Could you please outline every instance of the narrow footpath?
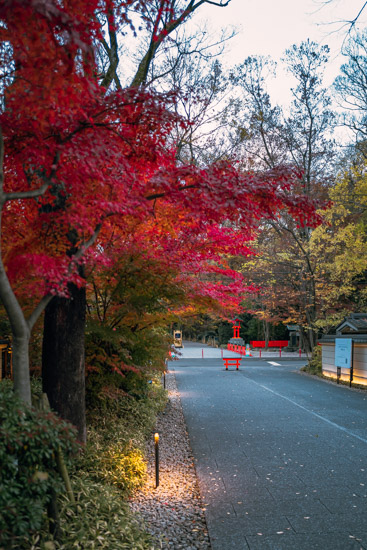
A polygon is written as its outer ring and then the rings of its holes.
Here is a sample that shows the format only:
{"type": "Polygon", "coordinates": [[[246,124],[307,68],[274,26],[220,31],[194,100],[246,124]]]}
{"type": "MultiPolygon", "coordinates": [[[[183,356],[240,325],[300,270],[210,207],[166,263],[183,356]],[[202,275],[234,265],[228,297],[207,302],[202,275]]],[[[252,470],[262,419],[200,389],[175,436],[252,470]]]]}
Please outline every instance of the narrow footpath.
{"type": "Polygon", "coordinates": [[[194,459],[212,550],[367,550],[367,393],[328,383],[322,380],[300,374],[299,369],[306,362],[295,357],[273,358],[243,358],[239,371],[232,369],[225,372],[220,350],[186,342],[180,360],[169,362],[169,369],[174,370],[194,459]]]}

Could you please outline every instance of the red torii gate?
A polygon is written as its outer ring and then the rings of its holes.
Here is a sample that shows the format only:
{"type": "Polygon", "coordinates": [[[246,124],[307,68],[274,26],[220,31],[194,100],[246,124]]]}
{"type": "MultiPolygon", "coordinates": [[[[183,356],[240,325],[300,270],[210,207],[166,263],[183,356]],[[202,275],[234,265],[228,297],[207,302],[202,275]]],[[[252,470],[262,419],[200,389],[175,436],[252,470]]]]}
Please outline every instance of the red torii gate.
{"type": "Polygon", "coordinates": [[[240,320],[239,319],[235,319],[233,323],[234,323],[233,327],[234,335],[233,333],[233,338],[240,338],[240,334],[239,334],[241,326],[240,324],[240,320]],[[237,322],[239,324],[234,324],[237,322]]]}

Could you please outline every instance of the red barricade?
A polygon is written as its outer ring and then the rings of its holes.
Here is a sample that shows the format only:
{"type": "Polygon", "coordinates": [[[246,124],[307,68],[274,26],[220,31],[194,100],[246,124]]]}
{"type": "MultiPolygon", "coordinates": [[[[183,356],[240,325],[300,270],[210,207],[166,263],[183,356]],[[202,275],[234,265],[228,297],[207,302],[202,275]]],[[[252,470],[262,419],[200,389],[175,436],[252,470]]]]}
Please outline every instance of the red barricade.
{"type": "MultiPolygon", "coordinates": [[[[281,340],[277,341],[269,341],[268,343],[268,347],[277,347],[279,348],[286,347],[290,344],[289,343],[288,341],[284,341],[281,340]]],[[[254,348],[265,348],[265,341],[250,341],[250,345],[254,348]]]]}

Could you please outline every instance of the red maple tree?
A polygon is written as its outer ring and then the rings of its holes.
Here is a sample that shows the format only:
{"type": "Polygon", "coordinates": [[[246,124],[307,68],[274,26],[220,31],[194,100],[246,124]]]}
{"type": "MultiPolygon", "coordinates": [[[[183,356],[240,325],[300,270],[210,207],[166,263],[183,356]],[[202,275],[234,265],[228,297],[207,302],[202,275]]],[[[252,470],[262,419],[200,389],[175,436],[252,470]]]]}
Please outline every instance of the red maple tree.
{"type": "MultiPolygon", "coordinates": [[[[225,266],[223,254],[248,254],[248,243],[254,236],[262,219],[275,217],[282,208],[300,218],[302,224],[314,221],[314,207],[303,197],[294,197],[291,192],[297,174],[287,168],[265,172],[243,172],[238,164],[219,162],[205,168],[178,165],[167,139],[175,119],[169,107],[175,97],[150,92],[141,87],[130,87],[109,92],[97,82],[93,43],[103,32],[95,13],[102,8],[97,0],[76,0],[60,3],[32,0],[7,0],[0,7],[3,72],[1,78],[4,101],[0,116],[0,202],[2,217],[0,276],[0,296],[10,320],[13,337],[13,361],[15,388],[24,400],[30,402],[28,343],[33,325],[53,296],[68,298],[71,286],[84,286],[83,266],[91,261],[110,262],[114,259],[105,253],[104,245],[112,228],[127,247],[132,239],[141,239],[156,258],[169,257],[192,293],[210,297],[234,309],[238,304],[240,295],[245,289],[240,276],[225,266]],[[216,274],[216,279],[197,276],[204,273],[216,274]]],[[[146,10],[151,2],[141,2],[105,3],[104,8],[107,14],[115,9],[121,20],[126,21],[126,8],[134,4],[137,9],[146,10]]],[[[155,43],[165,36],[165,25],[159,35],[155,32],[155,43]]],[[[170,2],[162,2],[163,11],[159,12],[160,22],[167,7],[170,2]]]]}

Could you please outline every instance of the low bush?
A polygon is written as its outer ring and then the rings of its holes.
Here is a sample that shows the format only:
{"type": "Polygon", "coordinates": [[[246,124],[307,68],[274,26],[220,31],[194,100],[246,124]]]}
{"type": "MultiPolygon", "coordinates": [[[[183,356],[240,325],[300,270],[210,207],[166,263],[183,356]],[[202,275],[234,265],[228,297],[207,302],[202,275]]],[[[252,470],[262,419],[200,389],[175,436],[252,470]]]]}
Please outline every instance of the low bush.
{"type": "Polygon", "coordinates": [[[145,397],[138,399],[126,394],[117,394],[114,396],[105,395],[103,401],[101,400],[98,406],[88,411],[88,422],[89,428],[93,431],[98,431],[100,435],[106,443],[115,441],[120,437],[127,442],[132,439],[136,439],[138,433],[141,435],[137,438],[141,441],[145,439],[154,425],[157,413],[163,409],[167,400],[167,393],[162,387],[158,378],[152,375],[149,382],[145,381],[146,387],[145,397]]]}
{"type": "Polygon", "coordinates": [[[316,346],[313,351],[312,354],[311,358],[309,359],[308,363],[302,370],[307,373],[319,376],[322,376],[322,365],[321,346],[316,346]]]}
{"type": "Polygon", "coordinates": [[[57,470],[56,453],[61,451],[66,460],[79,449],[74,429],[51,412],[45,413],[27,406],[15,396],[10,381],[1,381],[0,386],[0,543],[0,548],[27,548],[27,538],[40,529],[47,520],[46,509],[54,495],[64,491],[62,479],[57,470]]]}
{"type": "MultiPolygon", "coordinates": [[[[74,454],[77,449],[73,430],[51,413],[41,413],[22,405],[13,394],[10,383],[0,383],[0,546],[0,550],[25,550],[114,549],[152,550],[153,546],[150,538],[132,515],[126,502],[127,497],[143,483],[146,475],[144,452],[146,441],[154,427],[157,413],[164,408],[168,396],[157,379],[153,378],[147,385],[144,398],[137,399],[120,392],[106,398],[101,408],[89,412],[89,425],[88,442],[83,452],[74,454]],[[72,504],[64,492],[64,488],[56,470],[55,455],[60,447],[67,461],[76,503],[72,504]],[[50,535],[46,511],[52,492],[58,493],[59,527],[56,537],[50,535]]],[[[34,387],[37,394],[41,388],[34,387]]]]}
{"type": "Polygon", "coordinates": [[[153,550],[150,536],[143,532],[136,519],[132,517],[127,505],[122,499],[119,491],[115,488],[91,481],[86,476],[73,478],[73,487],[76,498],[76,506],[71,505],[67,498],[61,496],[60,503],[60,520],[61,534],[57,540],[51,540],[45,530],[33,536],[29,548],[33,550],[68,550],[72,549],[79,550],[153,550]]]}
{"type": "Polygon", "coordinates": [[[109,483],[121,489],[128,494],[141,487],[146,479],[147,469],[143,453],[140,449],[134,448],[127,449],[122,448],[118,445],[113,445],[102,455],[99,461],[99,475],[109,483]]]}
{"type": "Polygon", "coordinates": [[[87,446],[77,465],[78,469],[88,473],[89,477],[96,482],[108,483],[118,487],[125,497],[143,484],[146,476],[146,465],[144,461],[144,452],[147,439],[151,434],[155,424],[157,413],[164,408],[167,400],[167,393],[154,377],[148,385],[147,394],[145,398],[136,399],[130,396],[123,395],[115,399],[108,398],[108,403],[103,404],[102,409],[95,409],[89,413],[89,422],[87,446]]]}

